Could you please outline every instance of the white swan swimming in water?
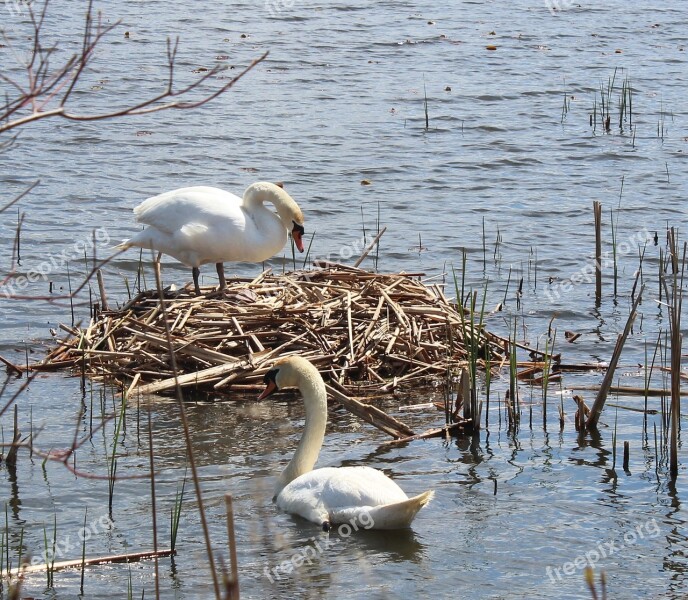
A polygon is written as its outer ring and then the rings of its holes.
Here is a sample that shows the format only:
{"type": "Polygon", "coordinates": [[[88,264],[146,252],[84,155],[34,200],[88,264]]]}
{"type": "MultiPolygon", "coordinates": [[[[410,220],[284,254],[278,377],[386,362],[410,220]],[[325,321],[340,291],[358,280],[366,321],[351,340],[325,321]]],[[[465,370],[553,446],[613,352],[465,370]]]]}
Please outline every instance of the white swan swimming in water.
{"type": "Polygon", "coordinates": [[[291,356],[277,362],[264,378],[267,387],[258,399],[262,399],[285,387],[297,387],[302,394],[306,413],[304,432],[293,457],[279,478],[276,489],[276,503],[282,509],[318,524],[328,531],[333,524],[357,523],[366,529],[399,529],[409,527],[418,511],[432,499],[434,492],[430,490],[409,499],[401,488],[382,472],[370,467],[346,467],[313,469],[323,442],[327,420],[327,398],[325,384],[317,369],[307,360],[298,356],[291,356]]]}
{"type": "Polygon", "coordinates": [[[269,182],[256,182],[248,187],[241,198],[221,189],[205,186],[181,188],[149,198],[133,209],[137,221],[149,226],[116,247],[123,250],[132,247],[150,248],[171,256],[191,267],[196,295],[201,293],[198,280],[201,265],[215,262],[222,290],[226,286],[223,261],[263,262],[280,252],[286,243],[290,231],[299,252],[303,252],[304,218],[299,206],[281,187],[269,182]],[[265,207],[263,202],[270,202],[275,206],[277,214],[265,207]]]}

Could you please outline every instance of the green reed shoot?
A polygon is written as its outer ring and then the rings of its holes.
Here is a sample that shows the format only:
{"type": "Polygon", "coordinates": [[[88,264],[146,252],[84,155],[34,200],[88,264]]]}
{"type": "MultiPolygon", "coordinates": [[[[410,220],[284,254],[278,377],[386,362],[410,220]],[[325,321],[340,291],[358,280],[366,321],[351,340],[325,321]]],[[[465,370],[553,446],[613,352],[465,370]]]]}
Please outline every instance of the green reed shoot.
{"type": "Polygon", "coordinates": [[[486,268],[486,243],[485,222],[485,218],[483,215],[482,220],[482,237],[483,259],[483,272],[485,272],[486,268]]]}
{"type": "Polygon", "coordinates": [[[423,82],[424,92],[424,103],[425,125],[425,130],[428,131],[429,129],[429,119],[428,100],[426,86],[425,81],[425,77],[423,82]]]}
{"type": "MultiPolygon", "coordinates": [[[[483,328],[488,284],[487,280],[485,284],[478,322],[476,327],[476,316],[477,292],[471,291],[468,303],[468,319],[466,319],[463,305],[460,310],[462,335],[468,355],[467,357],[469,378],[470,400],[465,399],[464,412],[468,418],[473,419],[473,427],[478,428],[480,424],[476,421],[479,416],[479,407],[477,391],[477,374],[481,348],[481,333],[483,328]]],[[[464,291],[466,266],[466,253],[463,249],[462,264],[462,272],[461,295],[459,295],[459,287],[457,275],[452,267],[457,304],[461,305],[464,291]]]]}
{"type": "Polygon", "coordinates": [[[115,427],[112,442],[112,450],[109,458],[108,475],[108,498],[109,516],[112,517],[112,509],[117,466],[117,448],[119,443],[124,421],[126,417],[126,394],[123,393],[119,416],[115,420],[115,427]]]}
{"type": "Polygon", "coordinates": [[[512,271],[512,267],[510,265],[509,270],[508,277],[503,300],[502,304],[506,306],[506,302],[509,289],[512,271]]]}
{"type": "Polygon", "coordinates": [[[315,230],[311,236],[310,241],[307,248],[305,257],[303,262],[302,269],[306,269],[308,262],[312,245],[315,235],[315,230]]]}
{"type": "Polygon", "coordinates": [[[56,519],[56,512],[54,515],[54,524],[52,542],[52,549],[49,543],[47,531],[45,525],[43,526],[46,564],[47,587],[51,589],[54,585],[54,566],[56,555],[57,524],[56,519]]]}
{"type": "Polygon", "coordinates": [[[497,227],[497,231],[494,248],[493,255],[493,259],[496,263],[501,260],[500,245],[502,242],[502,236],[499,227],[497,227]]]}
{"type": "Polygon", "coordinates": [[[630,79],[627,75],[622,83],[622,87],[619,98],[619,129],[623,129],[623,124],[626,120],[632,129],[632,89],[630,79]]]}
{"type": "Polygon", "coordinates": [[[177,490],[174,506],[171,510],[170,524],[171,536],[171,549],[174,554],[176,544],[177,536],[181,513],[184,495],[185,487],[187,479],[185,474],[182,484],[181,491],[177,490]]]}
{"type": "Polygon", "coordinates": [[[486,405],[486,421],[485,425],[487,429],[489,422],[489,404],[490,400],[491,378],[491,352],[489,343],[486,342],[484,347],[485,349],[485,383],[486,405]]]}
{"type": "Polygon", "coordinates": [[[129,562],[128,569],[128,578],[127,599],[129,600],[133,600],[133,584],[131,568],[131,564],[129,562]]]}
{"type": "Polygon", "coordinates": [[[128,277],[123,275],[123,281],[125,285],[127,293],[128,299],[131,300],[132,296],[128,277]]]}

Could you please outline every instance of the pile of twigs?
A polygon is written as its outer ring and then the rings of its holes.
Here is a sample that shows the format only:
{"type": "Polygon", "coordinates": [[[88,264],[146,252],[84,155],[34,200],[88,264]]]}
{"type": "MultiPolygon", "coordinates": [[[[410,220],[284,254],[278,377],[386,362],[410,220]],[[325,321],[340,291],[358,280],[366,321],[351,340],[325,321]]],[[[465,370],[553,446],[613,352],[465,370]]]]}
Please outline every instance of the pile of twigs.
{"type": "Polygon", "coordinates": [[[260,389],[263,375],[280,356],[302,354],[318,367],[336,398],[382,394],[434,377],[446,379],[448,372],[455,372],[466,362],[468,337],[477,335],[480,346],[486,346],[499,363],[507,354],[502,340],[466,323],[469,316],[446,298],[441,285],[421,283],[418,274],[377,274],[356,268],[324,263],[322,268],[276,276],[266,272],[252,280],[229,280],[227,289],[194,296],[186,289],[165,292],[164,310],[156,292],[142,292],[118,310],[101,310],[86,328],[76,329],[63,326],[71,335],[50,353],[38,368],[74,368],[91,377],[114,381],[143,393],[162,393],[174,391],[176,382],[184,388],[213,393],[260,389]],[[163,314],[167,317],[177,370],[175,377],[163,314]]]}
{"type": "MultiPolygon", "coordinates": [[[[165,293],[165,308],[177,364],[179,383],[182,387],[214,392],[254,388],[276,358],[298,353],[313,362],[328,379],[352,394],[388,393],[401,384],[410,384],[432,376],[446,376],[448,369],[456,369],[466,358],[465,332],[482,337],[481,344],[490,344],[493,357],[505,356],[501,340],[475,328],[467,329],[467,318],[453,302],[448,301],[439,285],[425,285],[409,274],[378,274],[339,265],[327,268],[272,276],[267,272],[252,280],[231,280],[223,294],[212,292],[196,297],[183,290],[165,293]]],[[[79,330],[66,327],[71,336],[48,354],[43,365],[84,370],[88,375],[124,383],[138,375],[140,393],[156,393],[174,390],[175,381],[170,359],[162,308],[156,292],[142,292],[119,310],[102,310],[87,327],[79,330]]]]}

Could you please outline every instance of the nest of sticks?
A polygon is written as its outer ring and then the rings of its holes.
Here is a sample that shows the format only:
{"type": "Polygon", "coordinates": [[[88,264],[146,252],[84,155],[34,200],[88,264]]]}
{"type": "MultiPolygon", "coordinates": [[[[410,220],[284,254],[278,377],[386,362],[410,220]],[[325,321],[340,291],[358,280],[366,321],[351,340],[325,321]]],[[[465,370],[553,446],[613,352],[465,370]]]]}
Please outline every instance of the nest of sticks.
{"type": "MultiPolygon", "coordinates": [[[[228,280],[228,288],[195,296],[186,289],[165,291],[163,304],[155,291],[142,292],[118,310],[99,310],[86,328],[76,329],[62,326],[70,335],[51,351],[39,368],[73,368],[93,378],[116,382],[144,394],[174,392],[177,383],[187,389],[219,394],[262,388],[262,378],[278,357],[298,353],[311,361],[321,372],[333,397],[380,428],[362,403],[352,409],[351,398],[389,394],[400,387],[409,387],[457,372],[466,361],[471,335],[483,350],[487,344],[494,364],[508,356],[507,341],[469,324],[465,310],[446,298],[441,285],[421,283],[419,274],[380,274],[332,263],[320,263],[320,268],[274,276],[266,271],[256,278],[228,280]],[[171,362],[170,340],[176,363],[176,376],[171,362]],[[169,326],[169,341],[165,319],[169,326]]],[[[399,438],[411,434],[410,429],[394,425],[389,433],[399,438]]]]}

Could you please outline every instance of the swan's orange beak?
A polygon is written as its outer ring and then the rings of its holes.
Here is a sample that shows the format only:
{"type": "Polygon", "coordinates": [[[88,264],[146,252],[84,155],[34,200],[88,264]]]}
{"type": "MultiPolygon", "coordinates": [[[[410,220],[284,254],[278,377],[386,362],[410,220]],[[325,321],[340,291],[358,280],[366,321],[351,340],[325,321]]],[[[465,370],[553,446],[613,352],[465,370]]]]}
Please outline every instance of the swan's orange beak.
{"type": "Polygon", "coordinates": [[[274,381],[269,381],[266,388],[260,395],[257,400],[261,400],[269,396],[278,390],[277,386],[274,381]]]}
{"type": "Polygon", "coordinates": [[[294,226],[292,230],[292,237],[297,248],[300,253],[304,252],[303,237],[305,231],[303,226],[298,224],[294,220],[294,226]]]}

